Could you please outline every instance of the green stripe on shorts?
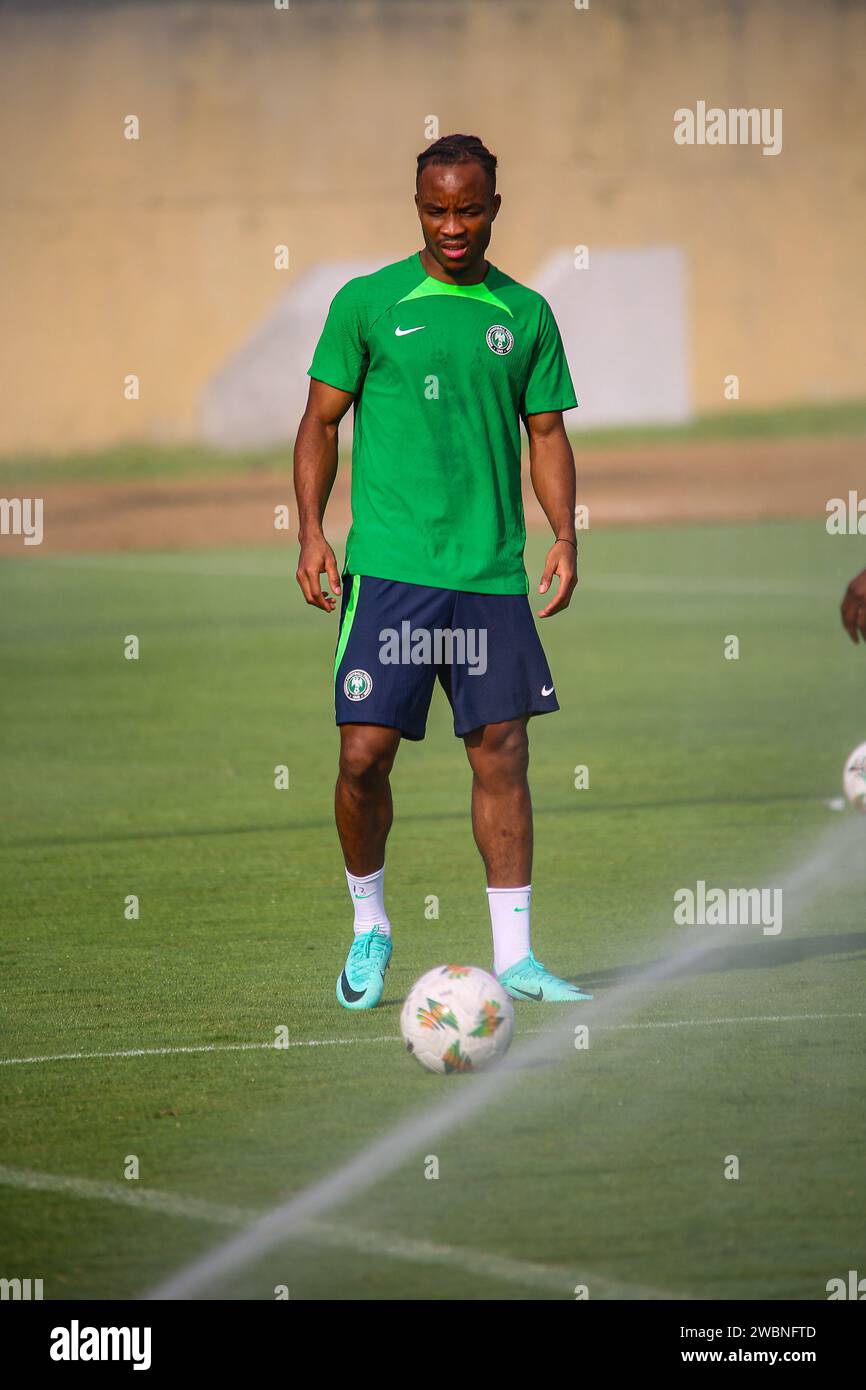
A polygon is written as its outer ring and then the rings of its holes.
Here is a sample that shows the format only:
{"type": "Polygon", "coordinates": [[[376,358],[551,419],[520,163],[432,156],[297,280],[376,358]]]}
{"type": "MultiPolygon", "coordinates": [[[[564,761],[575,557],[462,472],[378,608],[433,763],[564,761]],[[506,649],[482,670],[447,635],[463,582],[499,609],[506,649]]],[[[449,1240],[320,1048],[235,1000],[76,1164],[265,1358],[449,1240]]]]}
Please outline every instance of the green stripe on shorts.
{"type": "Polygon", "coordinates": [[[336,686],[337,673],[348,642],[356,611],[361,581],[360,575],[353,575],[352,580],[352,589],[340,632],[334,665],[334,683],[336,686]]]}

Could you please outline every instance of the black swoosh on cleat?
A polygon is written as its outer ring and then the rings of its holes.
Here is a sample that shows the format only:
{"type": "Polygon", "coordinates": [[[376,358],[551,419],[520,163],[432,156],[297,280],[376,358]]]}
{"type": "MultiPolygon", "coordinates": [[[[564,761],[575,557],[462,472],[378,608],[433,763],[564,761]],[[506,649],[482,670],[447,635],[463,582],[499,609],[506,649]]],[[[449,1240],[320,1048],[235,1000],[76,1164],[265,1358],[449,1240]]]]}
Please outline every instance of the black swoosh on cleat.
{"type": "Polygon", "coordinates": [[[539,989],[537,993],[531,993],[522,990],[517,987],[512,986],[516,991],[516,992],[533,1001],[538,1002],[543,1000],[543,990],[539,989]]]}
{"type": "Polygon", "coordinates": [[[345,970],[343,970],[340,983],[342,995],[347,1002],[356,1002],[362,999],[366,993],[366,989],[359,991],[353,990],[349,984],[345,970]]]}

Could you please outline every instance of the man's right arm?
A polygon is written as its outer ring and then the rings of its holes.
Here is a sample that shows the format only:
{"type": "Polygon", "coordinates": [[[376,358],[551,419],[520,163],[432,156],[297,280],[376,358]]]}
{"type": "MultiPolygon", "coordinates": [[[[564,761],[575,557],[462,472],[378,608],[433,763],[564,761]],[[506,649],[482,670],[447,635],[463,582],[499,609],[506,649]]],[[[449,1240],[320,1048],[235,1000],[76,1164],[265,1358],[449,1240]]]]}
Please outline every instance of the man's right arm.
{"type": "Polygon", "coordinates": [[[336,598],[321,591],[321,575],[326,572],[333,596],[341,592],[339,570],[334,552],[325,538],[323,528],[324,511],[335,480],[338,464],[338,424],[353,402],[353,395],[311,377],[307,406],[297,432],[294,454],[294,487],[298,511],[300,552],[296,578],[307,603],[329,612],[336,608],[336,598]]]}

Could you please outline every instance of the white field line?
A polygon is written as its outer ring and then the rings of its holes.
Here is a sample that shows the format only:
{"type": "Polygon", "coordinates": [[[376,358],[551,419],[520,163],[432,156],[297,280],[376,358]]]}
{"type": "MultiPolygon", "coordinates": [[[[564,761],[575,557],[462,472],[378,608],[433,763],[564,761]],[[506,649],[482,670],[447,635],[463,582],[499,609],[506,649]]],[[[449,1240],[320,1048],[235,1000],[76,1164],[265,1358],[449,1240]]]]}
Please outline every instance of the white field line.
{"type": "Polygon", "coordinates": [[[288,1049],[382,1043],[398,1040],[397,1035],[383,1035],[378,1037],[360,1038],[337,1038],[290,1041],[277,1047],[274,1042],[249,1042],[226,1044],[167,1046],[109,1051],[82,1052],[11,1058],[0,1058],[0,1066],[112,1058],[130,1058],[147,1056],[266,1050],[281,1052],[288,1049]]]}
{"type": "MultiPolygon", "coordinates": [[[[159,552],[155,554],[138,553],[133,557],[109,553],[84,555],[48,555],[41,558],[42,563],[57,568],[79,570],[110,570],[135,573],[284,580],[290,575],[288,555],[272,564],[252,562],[242,554],[234,564],[229,557],[216,559],[207,552],[185,555],[159,552]]],[[[801,581],[784,579],[686,575],[667,576],[601,572],[597,577],[591,575],[580,579],[580,587],[591,590],[642,594],[651,593],[665,594],[674,593],[683,597],[723,595],[766,596],[797,596],[825,600],[826,596],[820,590],[801,581]]]]}
{"type": "Polygon", "coordinates": [[[769,596],[802,596],[817,597],[824,601],[825,597],[818,587],[784,579],[725,577],[707,577],[691,574],[669,576],[602,573],[596,578],[592,576],[580,582],[579,587],[600,591],[632,593],[676,594],[683,598],[737,595],[762,597],[769,596]]]}
{"type": "MultiPolygon", "coordinates": [[[[40,1063],[169,1055],[265,1050],[281,1052],[292,1049],[334,1046],[374,1045],[402,1041],[399,1034],[370,1037],[314,1039],[291,1041],[278,1047],[272,1042],[170,1046],[109,1051],[84,1052],[7,1058],[0,1058],[0,1066],[27,1065],[40,1063]]],[[[728,1026],[742,1024],[832,1020],[839,1019],[866,1018],[866,1012],[841,1012],[832,1014],[808,1013],[781,1015],[737,1016],[721,1018],[666,1020],[613,1024],[596,1024],[596,1030],[608,1032],[694,1027],[728,1026]]],[[[522,1035],[536,1035],[545,1030],[539,1029],[522,1030],[522,1035]]]]}
{"type": "MultiPolygon", "coordinates": [[[[639,1284],[627,1283],[585,1269],[578,1273],[564,1267],[524,1261],[485,1252],[328,1223],[312,1222],[295,1233],[300,1243],[345,1250],[375,1258],[383,1257],[411,1263],[452,1267],[470,1275],[543,1290],[572,1300],[576,1284],[586,1284],[590,1298],[626,1300],[684,1299],[688,1296],[639,1284]]],[[[254,1209],[230,1206],[172,1193],[29,1170],[21,1170],[0,1165],[0,1187],[99,1201],[178,1218],[209,1223],[233,1229],[242,1228],[262,1214],[254,1209]]]]}

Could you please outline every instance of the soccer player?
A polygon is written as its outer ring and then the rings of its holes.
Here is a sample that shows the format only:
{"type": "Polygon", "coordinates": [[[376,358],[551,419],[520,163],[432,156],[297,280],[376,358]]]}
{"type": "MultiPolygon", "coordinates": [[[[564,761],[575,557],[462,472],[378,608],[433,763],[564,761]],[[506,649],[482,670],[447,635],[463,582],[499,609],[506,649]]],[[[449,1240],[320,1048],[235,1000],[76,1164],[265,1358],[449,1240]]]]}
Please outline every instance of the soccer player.
{"type": "Polygon", "coordinates": [[[851,580],[841,605],[841,614],[843,625],[854,643],[858,643],[858,634],[866,644],[866,570],[863,570],[851,580]]]}
{"type": "Polygon", "coordinates": [[[590,999],[579,987],[548,972],[530,949],[530,912],[533,827],[528,781],[528,718],[560,708],[529,605],[520,470],[520,418],[528,431],[532,485],[554,532],[538,591],[550,596],[539,616],[549,618],[567,608],[577,581],[574,461],[561,414],[577,404],[559,332],[547,301],[484,259],[501,201],[496,189],[496,158],[475,136],[451,135],[430,144],[418,157],[415,200],[425,247],[372,274],[352,279],[335,294],[309,370],[309,397],[296,440],[294,476],[299,518],[300,555],[296,578],[308,603],[330,613],[343,592],[334,670],[336,717],[342,740],[334,810],[354,913],[354,940],[336,986],[337,1000],[349,1010],[378,1005],[393,946],[384,896],[385,843],[393,819],[389,776],[401,739],[423,740],[434,684],[442,683],[472,770],[472,829],[485,866],[496,975],[512,998],[540,1002],[590,999]],[[336,476],[339,422],[354,403],[352,519],[342,577],[323,530],[324,511],[336,476]]]}

